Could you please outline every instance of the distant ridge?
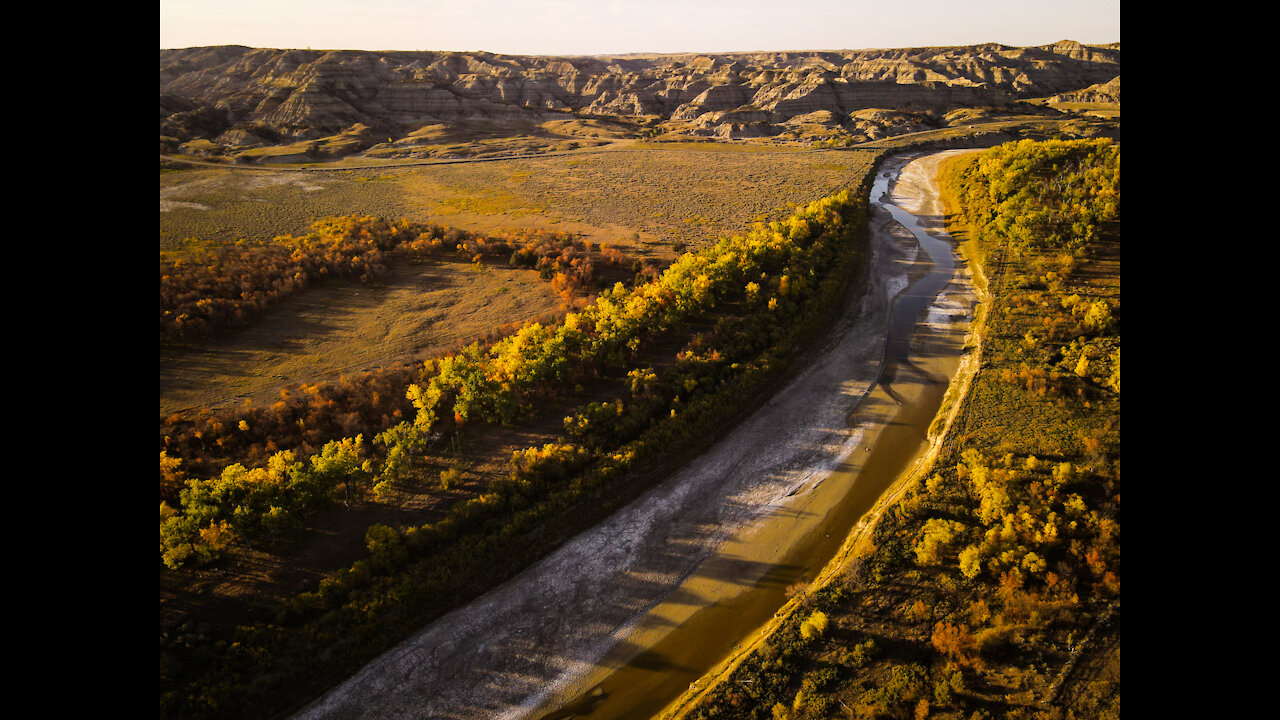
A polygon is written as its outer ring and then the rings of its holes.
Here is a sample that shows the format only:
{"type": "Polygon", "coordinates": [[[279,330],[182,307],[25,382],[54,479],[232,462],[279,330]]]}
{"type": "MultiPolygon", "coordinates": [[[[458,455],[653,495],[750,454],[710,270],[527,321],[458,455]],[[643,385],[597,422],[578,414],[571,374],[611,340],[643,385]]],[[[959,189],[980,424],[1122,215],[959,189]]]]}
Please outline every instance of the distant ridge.
{"type": "Polygon", "coordinates": [[[183,141],[202,138],[222,144],[246,146],[312,139],[359,126],[380,137],[399,137],[427,124],[539,122],[566,115],[628,117],[689,124],[696,128],[747,128],[766,135],[794,118],[825,111],[835,122],[850,123],[852,113],[872,109],[941,114],[961,107],[1004,106],[1018,99],[1059,95],[1107,82],[1120,75],[1120,44],[1086,45],[1065,39],[1050,45],[1018,48],[995,43],[968,46],[888,49],[597,56],[521,56],[479,52],[272,49],[220,46],[160,51],[161,136],[183,141]]]}

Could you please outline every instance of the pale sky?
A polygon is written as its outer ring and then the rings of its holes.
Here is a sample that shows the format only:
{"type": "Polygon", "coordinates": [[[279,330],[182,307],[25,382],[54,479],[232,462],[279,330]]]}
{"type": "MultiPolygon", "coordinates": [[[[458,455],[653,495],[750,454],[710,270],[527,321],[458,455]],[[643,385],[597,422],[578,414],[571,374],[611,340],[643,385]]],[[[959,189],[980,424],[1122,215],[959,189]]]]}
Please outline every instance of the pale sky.
{"type": "Polygon", "coordinates": [[[430,0],[160,0],[160,49],[228,45],[284,49],[434,50],[479,51],[519,55],[556,55],[888,48],[959,45],[993,42],[1016,46],[1043,45],[1066,39],[1093,45],[1120,41],[1120,0],[430,0]]]}

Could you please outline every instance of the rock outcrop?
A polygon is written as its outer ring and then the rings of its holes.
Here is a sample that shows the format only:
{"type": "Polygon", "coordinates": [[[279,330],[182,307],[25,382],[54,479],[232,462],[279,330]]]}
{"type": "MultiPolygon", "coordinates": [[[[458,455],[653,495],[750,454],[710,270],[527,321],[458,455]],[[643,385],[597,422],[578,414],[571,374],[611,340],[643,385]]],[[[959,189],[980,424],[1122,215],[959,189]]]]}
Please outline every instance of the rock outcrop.
{"type": "Polygon", "coordinates": [[[1118,76],[1105,83],[1092,85],[1074,92],[1055,95],[1048,100],[1049,104],[1066,103],[1091,103],[1120,104],[1120,77],[1118,76]]]}
{"type": "Polygon", "coordinates": [[[460,125],[480,119],[540,123],[571,113],[580,116],[630,116],[652,123],[674,123],[724,138],[775,134],[788,121],[825,112],[853,123],[852,113],[872,109],[940,115],[961,107],[999,107],[1023,98],[1062,96],[1113,81],[1118,98],[1119,44],[1092,47],[1064,40],[1049,46],[1020,48],[993,44],[959,47],[845,51],[595,57],[506,56],[489,53],[278,50],[231,46],[160,51],[161,136],[185,141],[200,138],[231,146],[290,142],[327,136],[362,123],[384,137],[401,137],[429,123],[460,125]]]}

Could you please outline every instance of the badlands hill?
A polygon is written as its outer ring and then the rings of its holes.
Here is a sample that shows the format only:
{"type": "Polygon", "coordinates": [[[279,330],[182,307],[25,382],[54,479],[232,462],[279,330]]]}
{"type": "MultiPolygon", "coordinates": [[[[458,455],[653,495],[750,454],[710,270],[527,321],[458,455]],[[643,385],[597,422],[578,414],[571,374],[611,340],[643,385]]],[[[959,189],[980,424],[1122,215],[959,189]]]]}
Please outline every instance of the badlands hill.
{"type": "Polygon", "coordinates": [[[1073,92],[1060,94],[1054,96],[1047,101],[1051,103],[1095,103],[1120,104],[1120,79],[1118,75],[1113,79],[1107,82],[1094,85],[1073,92]]]}
{"type": "MultiPolygon", "coordinates": [[[[945,124],[946,113],[961,108],[1010,108],[1018,100],[1068,94],[1115,80],[1120,74],[1120,43],[1096,46],[1066,41],[1040,47],[976,46],[844,51],[764,52],[703,55],[640,55],[609,57],[510,56],[481,52],[390,52],[258,49],[236,46],[160,50],[160,132],[162,149],[197,140],[219,152],[344,137],[346,151],[413,141],[465,125],[507,134],[554,126],[579,131],[604,118],[640,136],[662,132],[730,138],[776,136],[799,124],[873,136],[945,124]]],[[[1022,104],[1018,112],[1034,112],[1022,104]]]]}

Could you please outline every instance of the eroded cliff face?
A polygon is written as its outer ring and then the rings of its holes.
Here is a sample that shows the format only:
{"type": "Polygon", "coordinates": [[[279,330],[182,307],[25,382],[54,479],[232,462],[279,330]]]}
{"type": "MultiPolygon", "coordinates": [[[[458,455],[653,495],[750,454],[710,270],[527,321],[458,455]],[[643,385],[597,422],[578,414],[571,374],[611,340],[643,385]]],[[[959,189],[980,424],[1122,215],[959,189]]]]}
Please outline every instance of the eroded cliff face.
{"type": "Polygon", "coordinates": [[[294,141],[330,135],[359,124],[375,130],[378,136],[400,137],[430,123],[459,124],[475,121],[538,123],[568,114],[640,118],[649,123],[675,123],[695,133],[728,137],[777,133],[798,118],[819,118],[821,123],[851,127],[869,122],[866,110],[941,114],[962,107],[1000,107],[1021,98],[1066,94],[1107,82],[1119,76],[1120,45],[1089,46],[1065,40],[1050,46],[1019,48],[999,45],[848,51],[561,58],[449,52],[389,52],[257,49],[233,46],[160,51],[161,135],[186,140],[203,138],[230,145],[294,141]]]}
{"type": "Polygon", "coordinates": [[[1118,76],[1106,83],[1096,84],[1073,92],[1056,95],[1048,99],[1048,103],[1109,103],[1120,104],[1120,77],[1118,76]]]}

